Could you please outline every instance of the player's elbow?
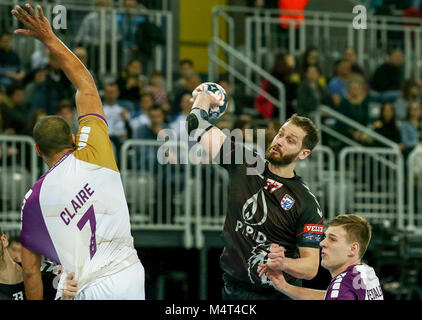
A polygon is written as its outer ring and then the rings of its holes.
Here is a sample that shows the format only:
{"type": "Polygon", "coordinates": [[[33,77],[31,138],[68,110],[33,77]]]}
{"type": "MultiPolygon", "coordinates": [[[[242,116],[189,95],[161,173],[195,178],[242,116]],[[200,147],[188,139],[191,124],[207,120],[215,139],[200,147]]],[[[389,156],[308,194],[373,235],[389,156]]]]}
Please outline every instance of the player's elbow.
{"type": "Polygon", "coordinates": [[[23,269],[23,273],[24,279],[28,279],[37,276],[37,274],[40,274],[40,269],[36,267],[38,266],[33,265],[29,266],[25,266],[23,269]]]}
{"type": "Polygon", "coordinates": [[[305,275],[304,273],[303,279],[307,280],[311,280],[317,275],[318,271],[318,265],[313,265],[309,266],[308,270],[306,270],[305,275]]]}

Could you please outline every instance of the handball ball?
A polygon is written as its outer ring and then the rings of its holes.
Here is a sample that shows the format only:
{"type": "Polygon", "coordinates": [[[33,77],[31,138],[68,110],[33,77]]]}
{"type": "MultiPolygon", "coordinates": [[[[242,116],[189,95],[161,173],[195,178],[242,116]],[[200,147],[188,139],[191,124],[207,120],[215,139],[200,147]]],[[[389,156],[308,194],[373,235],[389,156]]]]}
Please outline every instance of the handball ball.
{"type": "Polygon", "coordinates": [[[197,97],[196,96],[198,92],[204,92],[210,94],[215,97],[219,104],[210,106],[209,113],[209,120],[216,119],[223,115],[227,108],[228,104],[228,100],[227,95],[224,89],[218,84],[211,82],[206,82],[199,85],[192,93],[193,97],[197,97]]]}

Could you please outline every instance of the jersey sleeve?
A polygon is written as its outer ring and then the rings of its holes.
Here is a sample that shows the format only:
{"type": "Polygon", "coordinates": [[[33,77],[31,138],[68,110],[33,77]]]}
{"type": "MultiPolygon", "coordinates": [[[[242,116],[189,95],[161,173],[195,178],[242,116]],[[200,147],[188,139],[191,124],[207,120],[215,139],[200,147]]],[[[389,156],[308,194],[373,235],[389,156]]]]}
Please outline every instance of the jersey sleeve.
{"type": "Polygon", "coordinates": [[[330,290],[328,290],[326,295],[325,300],[359,300],[358,294],[356,289],[354,287],[353,289],[353,284],[348,277],[343,278],[345,279],[340,278],[332,284],[330,290]]]}
{"type": "Polygon", "coordinates": [[[119,171],[115,160],[112,146],[108,134],[108,129],[106,120],[102,116],[95,114],[88,114],[79,118],[79,128],[76,139],[76,143],[77,149],[74,153],[74,155],[77,159],[116,171],[119,171]]]}
{"type": "Polygon", "coordinates": [[[244,165],[248,166],[255,167],[262,172],[265,165],[265,160],[260,156],[254,150],[240,142],[236,142],[227,137],[224,142],[217,156],[213,159],[213,163],[217,164],[226,169],[231,173],[235,169],[239,166],[244,165]]]}
{"type": "Polygon", "coordinates": [[[297,236],[297,247],[304,247],[319,248],[319,245],[322,240],[324,232],[323,219],[322,213],[318,203],[316,200],[312,199],[312,200],[307,201],[306,205],[300,217],[298,222],[296,232],[297,236]]]}

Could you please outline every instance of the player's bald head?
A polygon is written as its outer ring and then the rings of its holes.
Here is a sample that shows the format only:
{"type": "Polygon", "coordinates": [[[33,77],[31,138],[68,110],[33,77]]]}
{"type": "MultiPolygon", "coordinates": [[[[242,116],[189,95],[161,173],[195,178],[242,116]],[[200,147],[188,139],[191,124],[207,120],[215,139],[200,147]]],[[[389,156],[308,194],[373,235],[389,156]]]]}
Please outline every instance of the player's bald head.
{"type": "Polygon", "coordinates": [[[33,130],[33,137],[35,141],[43,155],[49,157],[62,151],[69,148],[73,148],[70,125],[61,117],[57,116],[47,116],[37,122],[33,130]]]}

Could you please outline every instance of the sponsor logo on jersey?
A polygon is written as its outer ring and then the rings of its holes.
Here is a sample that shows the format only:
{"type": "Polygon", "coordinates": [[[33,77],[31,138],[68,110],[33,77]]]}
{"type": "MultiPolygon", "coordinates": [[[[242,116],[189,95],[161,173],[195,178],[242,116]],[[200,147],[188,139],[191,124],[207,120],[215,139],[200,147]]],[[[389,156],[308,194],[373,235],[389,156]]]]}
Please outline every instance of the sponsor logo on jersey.
{"type": "Polygon", "coordinates": [[[287,194],[282,198],[281,203],[281,207],[285,210],[287,211],[291,209],[295,202],[295,200],[289,195],[287,194]]]}
{"type": "Polygon", "coordinates": [[[303,240],[306,242],[312,242],[319,243],[322,239],[322,234],[312,233],[304,233],[303,236],[303,240]]]}
{"type": "Polygon", "coordinates": [[[312,233],[323,234],[324,228],[324,226],[319,224],[305,224],[304,228],[304,232],[307,233],[312,233]]]}

